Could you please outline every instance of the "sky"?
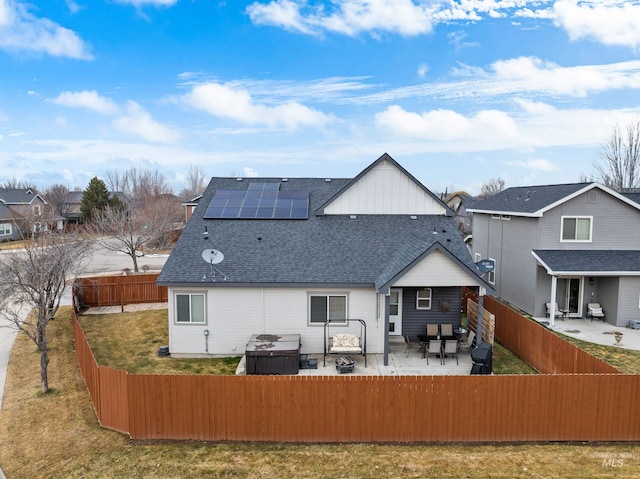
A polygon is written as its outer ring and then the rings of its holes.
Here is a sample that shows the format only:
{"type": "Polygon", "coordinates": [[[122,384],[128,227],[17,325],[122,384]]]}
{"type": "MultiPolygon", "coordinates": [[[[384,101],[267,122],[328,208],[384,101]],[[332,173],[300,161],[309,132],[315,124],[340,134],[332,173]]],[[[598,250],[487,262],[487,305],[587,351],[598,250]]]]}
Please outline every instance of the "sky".
{"type": "Polygon", "coordinates": [[[474,196],[489,179],[502,178],[507,187],[576,182],[595,173],[594,165],[614,125],[624,126],[640,118],[640,0],[621,1],[433,0],[0,0],[0,183],[13,178],[44,188],[55,183],[83,190],[94,175],[105,180],[107,171],[135,168],[161,171],[177,193],[184,187],[190,166],[199,166],[207,176],[282,177],[353,177],[386,152],[435,193],[464,190],[474,196]]]}

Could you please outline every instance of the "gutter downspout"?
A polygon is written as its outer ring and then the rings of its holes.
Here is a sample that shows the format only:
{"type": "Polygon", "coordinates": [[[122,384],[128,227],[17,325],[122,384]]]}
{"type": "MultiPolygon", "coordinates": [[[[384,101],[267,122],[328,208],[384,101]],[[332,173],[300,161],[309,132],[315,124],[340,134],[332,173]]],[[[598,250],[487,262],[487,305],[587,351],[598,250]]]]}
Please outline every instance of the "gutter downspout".
{"type": "Polygon", "coordinates": [[[390,290],[384,297],[385,304],[384,309],[384,345],[383,364],[388,367],[389,347],[389,326],[390,304],[390,290]]]}

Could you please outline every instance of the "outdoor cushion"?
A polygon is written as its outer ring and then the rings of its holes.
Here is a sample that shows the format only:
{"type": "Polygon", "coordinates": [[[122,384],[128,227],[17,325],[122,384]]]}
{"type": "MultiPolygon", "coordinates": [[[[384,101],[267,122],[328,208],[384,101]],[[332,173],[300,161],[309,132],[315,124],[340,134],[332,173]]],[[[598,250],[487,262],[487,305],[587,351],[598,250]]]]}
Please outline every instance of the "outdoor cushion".
{"type": "Polygon", "coordinates": [[[351,334],[338,334],[333,337],[331,347],[331,352],[360,352],[361,348],[360,343],[360,339],[358,336],[351,334]]]}

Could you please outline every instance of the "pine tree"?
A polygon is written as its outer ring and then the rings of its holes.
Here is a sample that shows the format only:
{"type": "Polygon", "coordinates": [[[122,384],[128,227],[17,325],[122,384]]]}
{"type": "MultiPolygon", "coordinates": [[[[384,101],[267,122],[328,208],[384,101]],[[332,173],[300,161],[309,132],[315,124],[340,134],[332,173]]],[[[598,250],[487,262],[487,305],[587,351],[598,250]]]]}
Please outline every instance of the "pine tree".
{"type": "Polygon", "coordinates": [[[121,204],[120,200],[115,196],[110,195],[105,183],[96,177],[93,177],[90,181],[83,194],[80,210],[80,218],[83,223],[87,223],[91,222],[97,212],[103,210],[109,206],[120,206],[121,204]]]}

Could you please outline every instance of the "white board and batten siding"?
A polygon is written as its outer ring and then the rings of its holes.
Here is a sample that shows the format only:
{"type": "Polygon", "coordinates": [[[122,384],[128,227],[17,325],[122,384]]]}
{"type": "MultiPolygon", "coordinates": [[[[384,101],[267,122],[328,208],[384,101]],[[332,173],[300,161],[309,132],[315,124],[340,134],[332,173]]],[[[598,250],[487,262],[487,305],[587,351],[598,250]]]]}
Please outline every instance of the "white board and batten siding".
{"type": "Polygon", "coordinates": [[[462,269],[442,252],[435,250],[427,256],[418,264],[413,267],[409,271],[394,282],[393,287],[413,287],[423,285],[428,285],[434,287],[477,286],[478,281],[462,269]]]}
{"type": "Polygon", "coordinates": [[[391,162],[384,161],[377,165],[360,178],[325,207],[324,213],[329,215],[360,214],[371,214],[398,215],[402,214],[413,215],[444,215],[446,211],[442,204],[430,195],[407,175],[391,162]]]}
{"type": "MultiPolygon", "coordinates": [[[[348,317],[356,319],[364,319],[367,323],[367,351],[373,353],[383,352],[384,326],[384,317],[378,317],[382,310],[376,306],[379,296],[374,289],[355,289],[351,290],[335,289],[289,288],[232,288],[190,289],[189,292],[204,292],[206,296],[206,324],[176,324],[175,319],[175,294],[188,290],[173,287],[169,292],[169,325],[170,351],[173,357],[206,356],[204,331],[208,330],[208,354],[220,356],[242,355],[251,336],[255,334],[301,334],[301,353],[322,354],[324,329],[322,324],[309,324],[308,297],[310,293],[348,294],[348,317]]],[[[331,325],[330,335],[346,332],[360,335],[360,322],[353,322],[349,326],[331,325]]]]}

